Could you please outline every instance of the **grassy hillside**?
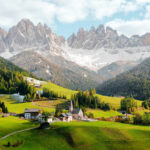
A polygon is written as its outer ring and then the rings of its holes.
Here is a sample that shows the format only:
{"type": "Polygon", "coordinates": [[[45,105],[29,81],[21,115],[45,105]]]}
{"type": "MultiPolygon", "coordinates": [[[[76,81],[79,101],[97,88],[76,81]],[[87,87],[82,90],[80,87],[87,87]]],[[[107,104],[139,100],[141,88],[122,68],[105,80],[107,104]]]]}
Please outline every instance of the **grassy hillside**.
{"type": "Polygon", "coordinates": [[[80,122],[64,123],[60,123],[60,122],[52,124],[52,128],[48,130],[37,130],[29,131],[12,136],[4,140],[0,141],[0,147],[2,150],[13,149],[13,148],[7,148],[2,145],[6,144],[9,140],[9,142],[13,143],[17,141],[18,140],[23,140],[24,143],[18,147],[15,148],[17,150],[26,150],[30,148],[30,149],[35,150],[43,150],[43,145],[45,150],[100,150],[148,150],[150,146],[149,139],[150,141],[150,128],[147,126],[143,126],[145,127],[140,126],[130,125],[112,122],[107,122],[99,121],[97,122],[80,122]],[[58,143],[59,140],[59,145],[58,143]]]}
{"type": "MultiPolygon", "coordinates": [[[[43,89],[44,87],[48,88],[48,89],[58,93],[59,94],[65,95],[67,98],[68,99],[69,99],[72,97],[70,96],[77,93],[77,91],[72,90],[65,88],[62,87],[52,83],[45,83],[47,84],[43,84],[43,89]]],[[[101,99],[99,100],[106,102],[104,103],[108,103],[112,105],[113,107],[118,108],[120,107],[120,102],[122,98],[120,97],[102,96],[104,95],[97,94],[97,96],[101,99]]],[[[138,106],[142,106],[141,105],[142,102],[138,100],[137,99],[138,106]]]]}
{"type": "Polygon", "coordinates": [[[37,125],[27,120],[22,120],[16,117],[11,117],[13,116],[8,117],[4,117],[0,116],[0,138],[6,135],[15,131],[21,130],[26,128],[30,128],[35,126],[37,125]]]}
{"type": "Polygon", "coordinates": [[[48,88],[48,89],[58,93],[60,95],[64,95],[68,98],[66,99],[70,99],[72,94],[74,94],[78,92],[73,90],[72,90],[65,88],[64,88],[53,83],[49,83],[47,82],[46,84],[42,84],[43,88],[48,88]]]}

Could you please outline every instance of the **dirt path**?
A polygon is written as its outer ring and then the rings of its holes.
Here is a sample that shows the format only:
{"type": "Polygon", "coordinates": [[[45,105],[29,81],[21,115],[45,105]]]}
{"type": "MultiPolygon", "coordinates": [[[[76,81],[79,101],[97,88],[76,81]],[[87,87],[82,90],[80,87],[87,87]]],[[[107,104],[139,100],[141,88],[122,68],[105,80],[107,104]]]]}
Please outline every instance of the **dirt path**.
{"type": "Polygon", "coordinates": [[[32,127],[34,128],[29,128],[17,131],[11,133],[0,138],[0,141],[8,137],[16,134],[19,133],[26,131],[33,130],[31,129],[36,129],[38,127],[32,127]]]}

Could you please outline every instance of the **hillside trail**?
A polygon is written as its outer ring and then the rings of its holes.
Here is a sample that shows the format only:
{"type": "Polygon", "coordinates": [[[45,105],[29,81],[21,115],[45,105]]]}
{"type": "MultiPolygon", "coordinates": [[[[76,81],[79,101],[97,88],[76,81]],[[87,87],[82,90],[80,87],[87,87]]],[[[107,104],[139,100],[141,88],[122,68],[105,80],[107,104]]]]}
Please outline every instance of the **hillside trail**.
{"type": "Polygon", "coordinates": [[[11,133],[4,136],[0,138],[0,141],[7,138],[8,137],[9,137],[18,133],[20,133],[26,131],[32,130],[38,128],[36,127],[31,127],[33,128],[29,128],[17,131],[11,133]]]}

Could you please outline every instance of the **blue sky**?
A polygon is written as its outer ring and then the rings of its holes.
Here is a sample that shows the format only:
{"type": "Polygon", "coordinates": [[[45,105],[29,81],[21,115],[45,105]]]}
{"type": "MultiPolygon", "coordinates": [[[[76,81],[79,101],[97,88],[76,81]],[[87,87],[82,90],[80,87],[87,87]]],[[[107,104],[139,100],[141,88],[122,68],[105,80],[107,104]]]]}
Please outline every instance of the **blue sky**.
{"type": "Polygon", "coordinates": [[[51,27],[58,35],[62,35],[66,37],[66,38],[73,33],[76,33],[81,26],[88,31],[92,25],[96,27],[101,24],[108,26],[110,26],[115,29],[118,30],[119,34],[124,34],[128,36],[132,36],[133,34],[137,34],[141,35],[147,32],[150,32],[150,0],[79,0],[21,0],[0,0],[0,26],[7,30],[12,26],[17,24],[21,19],[26,18],[30,19],[35,25],[39,22],[44,23],[51,27]]]}

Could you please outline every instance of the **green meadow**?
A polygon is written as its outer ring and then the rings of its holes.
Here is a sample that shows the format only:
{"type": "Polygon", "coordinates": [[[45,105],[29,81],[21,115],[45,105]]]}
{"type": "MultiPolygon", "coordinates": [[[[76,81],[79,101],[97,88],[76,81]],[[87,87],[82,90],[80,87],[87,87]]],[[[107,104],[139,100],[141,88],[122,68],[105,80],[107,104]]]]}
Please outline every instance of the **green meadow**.
{"type": "Polygon", "coordinates": [[[6,135],[15,131],[16,131],[28,128],[35,127],[36,125],[36,124],[28,120],[24,120],[17,118],[19,117],[14,117],[10,116],[8,117],[4,117],[0,116],[0,138],[6,135]]]}
{"type": "Polygon", "coordinates": [[[10,95],[2,95],[4,96],[0,96],[0,101],[6,102],[5,103],[7,107],[9,112],[14,112],[20,114],[18,113],[23,113],[24,111],[24,109],[29,108],[29,109],[31,108],[35,108],[42,109],[46,111],[53,112],[55,111],[55,108],[54,107],[50,108],[42,107],[35,105],[36,104],[31,102],[25,103],[20,103],[10,97],[10,95]]]}
{"type": "MultiPolygon", "coordinates": [[[[42,84],[43,88],[48,88],[48,89],[53,91],[56,92],[61,95],[64,95],[68,98],[66,99],[70,99],[72,97],[70,96],[77,93],[77,91],[75,91],[61,87],[55,84],[51,83],[45,83],[47,84],[42,84]]],[[[113,97],[105,96],[97,94],[97,95],[101,101],[103,101],[107,103],[110,103],[113,107],[118,108],[120,107],[120,102],[122,98],[118,97],[113,97]]],[[[141,106],[141,101],[137,101],[139,106],[140,104],[141,106]]]]}
{"type": "Polygon", "coordinates": [[[42,84],[42,88],[48,88],[48,89],[58,93],[60,95],[64,95],[68,98],[66,99],[70,99],[72,97],[70,96],[74,94],[78,92],[76,91],[65,88],[62,87],[52,83],[47,82],[46,84],[42,84]]]}
{"type": "Polygon", "coordinates": [[[122,115],[122,114],[116,111],[112,110],[108,111],[104,111],[99,109],[88,109],[86,110],[87,114],[92,113],[93,113],[95,119],[96,118],[100,118],[104,117],[105,118],[109,118],[114,116],[118,116],[122,115]]]}
{"type": "MultiPolygon", "coordinates": [[[[150,137],[150,126],[139,126],[114,122],[104,121],[89,122],[77,121],[79,122],[74,121],[72,122],[56,122],[51,124],[51,128],[47,130],[43,130],[35,129],[18,133],[0,141],[0,150],[35,150],[149,150],[150,144],[149,145],[150,137]],[[16,147],[6,147],[5,145],[9,142],[12,144],[20,140],[24,142],[22,144],[16,147]]],[[[41,101],[25,103],[18,103],[16,100],[12,99],[10,95],[4,95],[0,96],[0,101],[4,101],[9,111],[10,112],[23,113],[25,108],[37,108],[45,110],[45,111],[54,112],[57,104],[63,103],[70,99],[72,94],[75,94],[77,91],[70,90],[59,86],[52,83],[43,84],[43,88],[45,87],[53,91],[63,95],[67,96],[67,100],[60,99],[56,100],[45,101],[41,101]]],[[[37,126],[38,125],[27,120],[23,120],[16,117],[0,117],[0,137],[4,136],[15,131],[21,130],[37,126]]],[[[109,117],[121,115],[119,112],[111,110],[112,111],[104,111],[97,109],[87,109],[87,114],[92,112],[95,118],[101,118],[99,117],[109,118],[109,117]]],[[[116,108],[120,107],[121,98],[116,97],[112,97],[97,95],[100,99],[100,100],[110,104],[116,108]]],[[[137,101],[138,105],[141,106],[141,101],[137,101]]],[[[142,109],[139,113],[143,113],[142,109]]]]}
{"type": "Polygon", "coordinates": [[[21,133],[17,133],[17,134],[0,141],[0,146],[1,150],[10,150],[14,149],[19,150],[26,150],[30,149],[35,150],[128,150],[149,150],[150,148],[150,142],[149,144],[150,136],[150,127],[148,126],[138,126],[127,124],[118,123],[114,122],[99,121],[95,122],[76,122],[66,123],[58,122],[54,123],[51,125],[51,129],[45,130],[33,129],[35,130],[30,131],[26,131],[21,133]],[[9,140],[9,142],[12,143],[16,142],[18,140],[23,140],[23,144],[19,146],[14,148],[12,147],[8,148],[3,145],[7,144],[9,140]]]}

